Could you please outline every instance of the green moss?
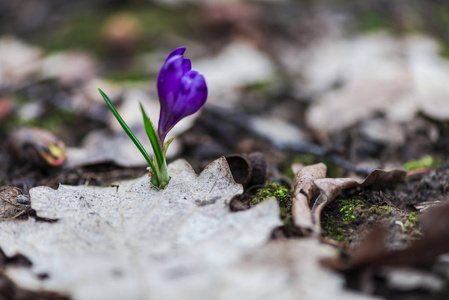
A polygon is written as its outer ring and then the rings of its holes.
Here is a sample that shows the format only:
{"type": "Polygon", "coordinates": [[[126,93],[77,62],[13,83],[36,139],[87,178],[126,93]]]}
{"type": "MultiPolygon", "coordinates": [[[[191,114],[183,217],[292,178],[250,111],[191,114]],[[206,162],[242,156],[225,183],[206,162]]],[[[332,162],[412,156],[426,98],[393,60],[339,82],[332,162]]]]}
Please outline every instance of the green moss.
{"type": "Polygon", "coordinates": [[[264,187],[258,190],[255,196],[251,199],[251,203],[255,205],[264,201],[269,198],[275,198],[278,202],[280,210],[281,218],[284,222],[284,223],[288,225],[292,224],[292,220],[291,213],[292,203],[293,191],[277,183],[267,182],[264,187]]]}
{"type": "Polygon", "coordinates": [[[442,165],[442,161],[438,159],[434,159],[431,155],[427,155],[422,158],[418,160],[415,160],[404,163],[403,167],[407,172],[410,171],[424,168],[433,167],[438,167],[442,165]]]}
{"type": "Polygon", "coordinates": [[[339,242],[348,243],[350,239],[350,233],[357,223],[359,223],[366,206],[361,200],[355,199],[336,199],[331,208],[323,210],[322,227],[324,235],[333,239],[339,242]]]}
{"type": "Polygon", "coordinates": [[[404,231],[405,233],[412,232],[419,224],[419,218],[417,214],[417,213],[412,212],[414,213],[411,213],[407,216],[405,217],[403,222],[404,226],[404,231]]]}
{"type": "Polygon", "coordinates": [[[419,221],[419,219],[417,213],[413,212],[414,213],[410,213],[408,217],[408,218],[410,222],[414,222],[415,223],[419,221]]]}
{"type": "Polygon", "coordinates": [[[354,216],[355,212],[363,208],[364,208],[363,202],[362,204],[360,200],[352,199],[350,199],[345,201],[349,204],[347,204],[343,205],[340,210],[340,213],[344,214],[343,215],[343,222],[349,222],[357,217],[354,216]]]}
{"type": "Polygon", "coordinates": [[[396,227],[405,239],[413,239],[420,236],[419,219],[417,213],[406,214],[400,210],[386,204],[380,205],[355,199],[337,199],[322,211],[322,224],[323,233],[326,237],[331,238],[343,244],[350,244],[358,239],[360,234],[363,236],[363,231],[370,230],[371,227],[380,222],[385,222],[394,228],[396,227]]]}
{"type": "Polygon", "coordinates": [[[367,216],[377,215],[381,217],[382,218],[388,219],[392,217],[393,213],[393,209],[389,206],[387,205],[383,205],[381,206],[374,206],[368,209],[367,216]]]}

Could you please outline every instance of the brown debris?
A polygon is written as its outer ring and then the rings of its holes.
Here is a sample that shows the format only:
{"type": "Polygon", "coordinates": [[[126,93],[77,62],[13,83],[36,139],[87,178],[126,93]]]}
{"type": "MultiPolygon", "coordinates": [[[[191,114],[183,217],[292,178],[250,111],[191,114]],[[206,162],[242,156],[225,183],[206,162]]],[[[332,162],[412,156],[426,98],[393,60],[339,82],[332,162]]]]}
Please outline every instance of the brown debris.
{"type": "Polygon", "coordinates": [[[420,217],[423,233],[423,237],[415,242],[408,248],[396,250],[388,250],[385,245],[385,241],[386,229],[379,225],[371,231],[361,243],[359,247],[352,252],[349,259],[341,258],[326,260],[326,264],[338,270],[347,271],[359,270],[368,267],[393,266],[415,266],[430,262],[440,255],[449,251],[449,203],[445,203],[431,208],[420,217]]]}
{"type": "Polygon", "coordinates": [[[20,127],[12,132],[8,140],[8,144],[11,155],[17,160],[29,163],[33,165],[44,167],[60,167],[65,161],[66,156],[65,151],[65,145],[63,141],[50,132],[44,129],[28,127],[20,127]]]}
{"type": "Polygon", "coordinates": [[[26,196],[23,195],[21,190],[15,187],[5,186],[0,187],[0,221],[13,220],[24,216],[27,217],[30,210],[31,210],[29,200],[26,196]]]}
{"type": "Polygon", "coordinates": [[[321,213],[324,207],[333,201],[343,190],[351,188],[364,187],[377,183],[396,181],[405,178],[406,172],[402,170],[394,170],[390,171],[378,170],[373,171],[363,180],[357,180],[349,178],[325,178],[326,168],[325,164],[320,163],[305,167],[296,172],[294,182],[294,195],[292,212],[295,224],[300,227],[305,235],[312,235],[319,236],[321,231],[320,220],[321,213]],[[312,208],[310,209],[313,199],[316,199],[313,204],[312,208]]]}

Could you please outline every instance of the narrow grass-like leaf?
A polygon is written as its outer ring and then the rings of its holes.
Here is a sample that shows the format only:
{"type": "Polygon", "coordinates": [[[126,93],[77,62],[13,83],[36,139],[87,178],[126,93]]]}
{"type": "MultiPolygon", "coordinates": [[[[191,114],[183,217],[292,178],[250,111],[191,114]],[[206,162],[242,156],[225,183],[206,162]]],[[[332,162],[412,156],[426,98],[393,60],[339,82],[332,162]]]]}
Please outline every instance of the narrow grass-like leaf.
{"type": "Polygon", "coordinates": [[[136,146],[147,161],[158,183],[158,185],[160,184],[158,176],[158,172],[154,165],[150,156],[142,145],[138,139],[134,134],[129,127],[122,118],[106,94],[99,88],[98,90],[104,99],[110,109],[124,130],[136,146]]]}
{"type": "Polygon", "coordinates": [[[163,165],[164,163],[164,159],[158,137],[150,120],[147,115],[141,103],[140,104],[140,109],[141,107],[142,114],[144,121],[145,129],[153,149],[159,170],[163,165]]]}

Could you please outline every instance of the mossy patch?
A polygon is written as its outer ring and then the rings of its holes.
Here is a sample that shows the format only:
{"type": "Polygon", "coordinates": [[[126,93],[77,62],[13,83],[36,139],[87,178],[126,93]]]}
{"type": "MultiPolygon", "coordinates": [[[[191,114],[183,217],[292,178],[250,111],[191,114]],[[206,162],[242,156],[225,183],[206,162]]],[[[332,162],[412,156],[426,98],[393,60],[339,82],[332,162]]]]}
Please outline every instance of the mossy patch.
{"type": "Polygon", "coordinates": [[[420,236],[418,215],[414,213],[409,214],[389,205],[386,203],[374,204],[367,201],[356,199],[337,199],[323,210],[322,223],[323,235],[345,245],[354,245],[374,226],[379,223],[383,223],[390,227],[400,239],[406,242],[420,236]]]}
{"type": "Polygon", "coordinates": [[[290,189],[277,183],[271,182],[267,182],[263,188],[259,189],[255,195],[251,199],[251,204],[255,205],[262,202],[267,199],[274,197],[277,201],[279,205],[280,209],[281,218],[286,225],[292,225],[292,217],[291,213],[292,205],[293,191],[290,189]]]}
{"type": "Polygon", "coordinates": [[[339,242],[346,243],[350,243],[352,229],[356,227],[362,216],[362,211],[367,207],[361,200],[353,199],[337,199],[327,208],[323,211],[322,220],[322,227],[324,235],[339,242]]]}

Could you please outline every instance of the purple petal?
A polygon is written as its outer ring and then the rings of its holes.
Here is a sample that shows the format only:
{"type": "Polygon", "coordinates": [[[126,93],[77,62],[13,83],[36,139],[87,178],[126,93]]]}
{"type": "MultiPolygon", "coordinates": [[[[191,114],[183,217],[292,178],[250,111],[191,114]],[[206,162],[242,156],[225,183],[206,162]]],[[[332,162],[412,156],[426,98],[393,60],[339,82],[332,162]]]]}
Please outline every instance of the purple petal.
{"type": "Polygon", "coordinates": [[[191,61],[182,56],[186,50],[184,46],[172,51],[167,58],[158,76],[157,84],[159,99],[161,107],[158,129],[159,139],[163,142],[167,133],[183,118],[197,112],[204,104],[207,98],[207,87],[203,76],[196,71],[191,70],[191,61]]]}
{"type": "Polygon", "coordinates": [[[188,72],[182,77],[180,89],[181,97],[183,97],[183,101],[177,100],[176,102],[175,111],[182,110],[181,118],[183,118],[197,112],[204,104],[207,98],[207,86],[204,77],[196,71],[193,70],[188,72]]]}
{"type": "Polygon", "coordinates": [[[204,104],[207,98],[207,86],[203,76],[196,71],[191,70],[182,77],[179,93],[172,111],[171,110],[170,115],[163,124],[159,123],[160,128],[159,128],[164,137],[166,133],[172,129],[179,121],[185,117],[193,114],[199,110],[204,104]]]}
{"type": "Polygon", "coordinates": [[[185,59],[184,57],[182,64],[182,66],[184,74],[191,70],[191,61],[189,59],[185,59]]]}
{"type": "Polygon", "coordinates": [[[168,56],[166,60],[167,61],[172,57],[176,55],[181,55],[181,56],[185,53],[186,49],[186,47],[180,47],[176,49],[171,52],[168,56]]]}
{"type": "Polygon", "coordinates": [[[157,84],[158,94],[161,105],[163,108],[172,106],[177,96],[182,77],[185,73],[183,69],[183,57],[179,55],[175,55],[164,63],[163,67],[162,67],[157,80],[157,84]]]}

